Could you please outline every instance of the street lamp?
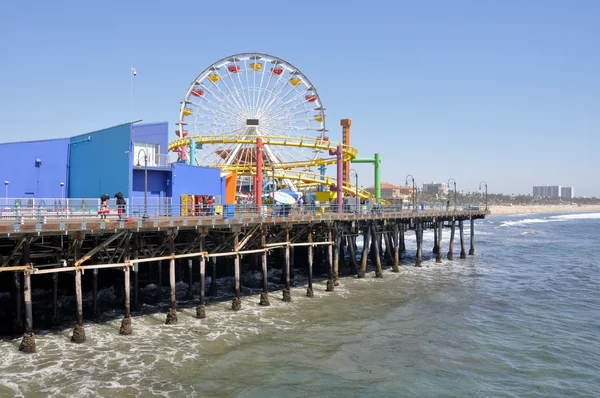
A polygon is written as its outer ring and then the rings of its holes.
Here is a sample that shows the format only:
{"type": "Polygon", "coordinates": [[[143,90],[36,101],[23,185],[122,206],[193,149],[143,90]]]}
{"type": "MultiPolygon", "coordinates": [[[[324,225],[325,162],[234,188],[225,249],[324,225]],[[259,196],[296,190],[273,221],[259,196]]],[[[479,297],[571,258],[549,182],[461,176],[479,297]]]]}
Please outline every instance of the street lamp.
{"type": "Polygon", "coordinates": [[[64,187],[65,183],[63,182],[60,183],[61,189],[61,196],[63,200],[65,196],[64,193],[64,187]]]}
{"type": "Polygon", "coordinates": [[[456,211],[457,202],[456,198],[457,194],[456,187],[456,182],[453,177],[448,180],[448,186],[450,186],[450,181],[453,181],[454,185],[454,210],[456,211]]]}
{"type": "Polygon", "coordinates": [[[147,167],[148,159],[147,152],[143,149],[139,149],[137,156],[137,163],[136,167],[138,170],[141,168],[140,163],[140,155],[143,151],[144,155],[143,157],[144,165],[144,213],[141,220],[145,221],[149,219],[147,208],[147,201],[148,179],[148,171],[147,167]]]}
{"type": "MultiPolygon", "coordinates": [[[[416,193],[414,177],[410,174],[406,176],[405,185],[407,185],[409,177],[412,181],[412,196],[413,206],[416,206],[416,199],[417,201],[416,193]]],[[[415,208],[416,210],[416,207],[415,208]]]]}
{"type": "Polygon", "coordinates": [[[354,172],[355,178],[355,188],[356,212],[358,213],[360,206],[360,200],[358,194],[358,174],[356,170],[354,169],[350,169],[350,177],[352,174],[352,172],[354,172]]]}
{"type": "Polygon", "coordinates": [[[481,184],[484,184],[485,186],[485,206],[486,213],[488,210],[488,187],[486,182],[485,181],[481,181],[479,185],[479,190],[481,190],[481,184]]]}
{"type": "Polygon", "coordinates": [[[5,198],[8,199],[8,187],[9,181],[7,180],[4,181],[5,187],[5,198]]]}

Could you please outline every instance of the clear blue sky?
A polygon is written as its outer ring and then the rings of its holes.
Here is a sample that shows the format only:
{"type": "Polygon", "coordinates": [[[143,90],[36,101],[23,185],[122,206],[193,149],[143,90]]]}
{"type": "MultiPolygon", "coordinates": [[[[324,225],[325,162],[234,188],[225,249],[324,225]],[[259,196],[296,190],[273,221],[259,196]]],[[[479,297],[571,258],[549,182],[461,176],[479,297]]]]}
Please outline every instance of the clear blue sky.
{"type": "MultiPolygon", "coordinates": [[[[480,180],[487,180],[490,192],[531,193],[531,185],[574,185],[576,195],[600,195],[600,1],[299,1],[187,1],[28,1],[6,0],[0,3],[0,142],[65,137],[118,124],[129,120],[130,64],[138,70],[134,88],[134,119],[169,122],[174,131],[180,103],[191,81],[212,62],[239,52],[264,52],[283,58],[300,68],[317,87],[327,111],[331,139],[340,140],[339,118],[353,118],[352,141],[363,158],[379,151],[383,159],[383,180],[402,185],[407,173],[413,174],[419,187],[423,182],[456,179],[458,190],[476,191],[480,180]]],[[[371,167],[355,164],[364,187],[373,183],[371,167]]]]}

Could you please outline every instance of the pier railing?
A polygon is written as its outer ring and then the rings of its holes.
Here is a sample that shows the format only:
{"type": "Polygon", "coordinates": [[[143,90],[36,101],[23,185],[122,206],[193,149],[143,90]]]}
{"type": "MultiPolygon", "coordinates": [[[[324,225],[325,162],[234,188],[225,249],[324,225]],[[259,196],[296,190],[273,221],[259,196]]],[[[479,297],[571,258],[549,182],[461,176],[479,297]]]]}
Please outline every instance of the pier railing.
{"type": "Polygon", "coordinates": [[[62,220],[77,221],[103,220],[107,221],[142,221],[150,219],[180,219],[199,218],[242,220],[252,219],[258,221],[264,218],[289,220],[328,218],[369,218],[420,215],[449,215],[457,212],[479,214],[486,212],[485,207],[468,205],[452,206],[431,204],[407,205],[347,204],[343,205],[340,212],[337,204],[323,203],[316,203],[297,205],[274,204],[258,206],[251,204],[219,205],[193,205],[173,204],[171,198],[149,197],[145,205],[143,198],[134,197],[124,206],[119,207],[114,198],[110,199],[105,207],[98,198],[57,199],[23,198],[5,198],[0,200],[1,222],[14,224],[58,222],[62,220]]]}

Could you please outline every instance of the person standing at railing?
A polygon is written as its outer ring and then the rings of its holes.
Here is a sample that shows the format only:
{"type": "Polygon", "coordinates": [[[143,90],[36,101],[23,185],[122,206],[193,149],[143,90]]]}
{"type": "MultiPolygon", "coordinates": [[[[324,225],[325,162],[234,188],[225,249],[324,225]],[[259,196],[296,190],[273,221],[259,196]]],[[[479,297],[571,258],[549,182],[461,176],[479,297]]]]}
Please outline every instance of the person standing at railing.
{"type": "Polygon", "coordinates": [[[111,197],[107,194],[103,194],[100,198],[101,202],[100,209],[99,207],[98,213],[103,221],[107,219],[107,215],[110,211],[108,205],[108,201],[111,197]]]}
{"type": "Polygon", "coordinates": [[[123,192],[117,192],[114,197],[118,200],[116,200],[117,205],[117,209],[119,220],[121,220],[125,212],[126,202],[122,193],[123,192]]]}
{"type": "Polygon", "coordinates": [[[214,210],[213,205],[214,203],[211,196],[209,196],[206,203],[207,207],[208,216],[209,215],[213,215],[214,214],[213,212],[214,210]]]}

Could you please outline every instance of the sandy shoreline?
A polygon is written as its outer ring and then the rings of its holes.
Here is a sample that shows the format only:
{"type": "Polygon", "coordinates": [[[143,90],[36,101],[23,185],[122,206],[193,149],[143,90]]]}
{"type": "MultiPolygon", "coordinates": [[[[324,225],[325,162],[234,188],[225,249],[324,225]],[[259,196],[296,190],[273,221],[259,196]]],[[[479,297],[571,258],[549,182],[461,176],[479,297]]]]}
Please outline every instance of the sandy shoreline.
{"type": "Polygon", "coordinates": [[[488,207],[492,215],[514,215],[519,214],[542,213],[560,213],[583,212],[593,212],[595,211],[600,212],[600,205],[584,205],[580,206],[576,205],[519,205],[507,206],[496,205],[488,207]]]}

